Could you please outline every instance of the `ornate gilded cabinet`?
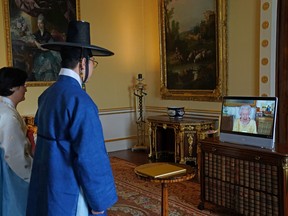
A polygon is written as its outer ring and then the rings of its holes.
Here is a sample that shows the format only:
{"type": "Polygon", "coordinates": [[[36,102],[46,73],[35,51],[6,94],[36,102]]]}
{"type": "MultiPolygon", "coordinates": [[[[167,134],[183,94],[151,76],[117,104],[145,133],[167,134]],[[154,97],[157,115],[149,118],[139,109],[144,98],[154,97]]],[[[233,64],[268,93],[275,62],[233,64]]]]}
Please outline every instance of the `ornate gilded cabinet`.
{"type": "Polygon", "coordinates": [[[197,145],[198,141],[206,137],[206,131],[214,128],[215,121],[209,120],[192,118],[184,117],[180,119],[178,118],[170,118],[164,114],[159,116],[152,116],[147,118],[148,122],[150,139],[150,150],[149,157],[157,160],[162,159],[167,159],[171,158],[177,163],[185,164],[185,163],[193,161],[197,165],[197,145]]]}
{"type": "Polygon", "coordinates": [[[201,155],[201,202],[198,207],[203,210],[205,201],[206,201],[231,209],[240,215],[251,215],[284,216],[288,215],[288,147],[277,147],[275,151],[267,150],[255,147],[245,146],[236,144],[220,142],[217,138],[212,139],[207,139],[200,141],[201,155]]]}

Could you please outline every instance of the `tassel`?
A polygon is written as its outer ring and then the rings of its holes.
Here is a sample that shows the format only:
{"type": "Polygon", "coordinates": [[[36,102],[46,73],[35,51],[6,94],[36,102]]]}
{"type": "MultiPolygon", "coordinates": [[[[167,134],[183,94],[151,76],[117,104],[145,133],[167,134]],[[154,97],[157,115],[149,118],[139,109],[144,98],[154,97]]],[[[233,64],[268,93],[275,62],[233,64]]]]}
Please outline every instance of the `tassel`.
{"type": "Polygon", "coordinates": [[[80,77],[82,81],[82,88],[85,92],[86,91],[86,87],[83,76],[83,72],[81,69],[80,76],[80,77]]]}
{"type": "Polygon", "coordinates": [[[86,87],[85,83],[82,82],[82,88],[85,92],[86,91],[86,87]]]}

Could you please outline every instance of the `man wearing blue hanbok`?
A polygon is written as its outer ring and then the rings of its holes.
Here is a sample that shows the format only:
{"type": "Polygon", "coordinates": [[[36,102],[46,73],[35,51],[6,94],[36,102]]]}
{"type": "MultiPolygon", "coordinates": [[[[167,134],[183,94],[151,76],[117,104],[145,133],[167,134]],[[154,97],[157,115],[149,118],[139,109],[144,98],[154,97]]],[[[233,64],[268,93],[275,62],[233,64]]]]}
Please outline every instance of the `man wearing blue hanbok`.
{"type": "Polygon", "coordinates": [[[80,21],[73,21],[69,23],[66,42],[55,42],[42,45],[45,49],[60,51],[62,60],[62,68],[59,74],[58,80],[41,95],[38,100],[38,109],[35,118],[35,122],[38,127],[36,148],[34,158],[29,193],[27,211],[27,216],[71,216],[106,215],[107,209],[113,205],[117,200],[116,189],[108,155],[105,146],[102,128],[98,113],[98,109],[94,102],[84,90],[85,83],[90,77],[93,71],[93,66],[96,62],[93,56],[109,56],[114,54],[110,51],[90,44],[90,34],[89,23],[80,21]]]}

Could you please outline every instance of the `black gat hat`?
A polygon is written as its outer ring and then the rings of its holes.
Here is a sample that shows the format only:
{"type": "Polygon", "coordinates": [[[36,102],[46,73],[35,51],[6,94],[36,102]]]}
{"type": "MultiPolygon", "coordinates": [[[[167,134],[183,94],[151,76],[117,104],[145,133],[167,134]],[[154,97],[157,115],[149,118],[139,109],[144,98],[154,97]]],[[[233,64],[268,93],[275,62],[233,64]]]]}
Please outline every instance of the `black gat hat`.
{"type": "Polygon", "coordinates": [[[115,54],[109,50],[106,49],[98,46],[92,45],[91,46],[90,39],[90,25],[88,22],[82,21],[78,21],[74,20],[76,21],[71,21],[68,26],[67,36],[66,38],[66,42],[53,42],[47,43],[42,45],[43,48],[56,51],[60,51],[64,47],[79,48],[91,50],[92,56],[110,56],[115,54]]]}

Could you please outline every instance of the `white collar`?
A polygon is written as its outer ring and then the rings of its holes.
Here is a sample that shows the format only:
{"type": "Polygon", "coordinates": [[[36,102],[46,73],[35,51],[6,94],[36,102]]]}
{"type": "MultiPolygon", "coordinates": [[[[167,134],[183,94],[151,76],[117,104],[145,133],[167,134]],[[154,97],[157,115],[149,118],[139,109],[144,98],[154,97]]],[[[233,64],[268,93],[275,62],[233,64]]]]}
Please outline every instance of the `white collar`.
{"type": "Polygon", "coordinates": [[[80,86],[82,86],[82,82],[80,77],[79,74],[78,74],[74,71],[70,69],[66,68],[61,68],[59,75],[63,75],[71,77],[77,80],[80,86]]]}
{"type": "Polygon", "coordinates": [[[6,104],[11,107],[15,108],[15,106],[11,99],[10,99],[7,97],[1,96],[0,99],[0,101],[6,104]]]}

